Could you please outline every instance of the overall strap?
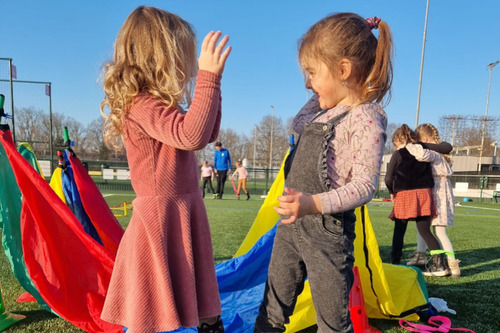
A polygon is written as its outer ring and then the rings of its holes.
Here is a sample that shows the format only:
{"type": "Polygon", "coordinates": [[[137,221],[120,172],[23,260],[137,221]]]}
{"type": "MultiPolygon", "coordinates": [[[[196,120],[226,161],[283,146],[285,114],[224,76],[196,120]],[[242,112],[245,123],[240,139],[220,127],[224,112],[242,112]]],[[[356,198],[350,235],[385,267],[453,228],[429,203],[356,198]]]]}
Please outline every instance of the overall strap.
{"type": "MultiPolygon", "coordinates": [[[[315,122],[313,121],[323,114],[329,110],[322,110],[316,114],[314,118],[303,127],[312,125],[317,126],[322,126],[320,125],[327,126],[333,128],[345,117],[350,110],[348,110],[339,115],[336,116],[324,123],[315,122]]],[[[289,154],[285,160],[284,167],[284,174],[286,180],[291,168],[292,163],[301,140],[304,130],[300,134],[295,145],[293,150],[291,150],[289,154]]]]}

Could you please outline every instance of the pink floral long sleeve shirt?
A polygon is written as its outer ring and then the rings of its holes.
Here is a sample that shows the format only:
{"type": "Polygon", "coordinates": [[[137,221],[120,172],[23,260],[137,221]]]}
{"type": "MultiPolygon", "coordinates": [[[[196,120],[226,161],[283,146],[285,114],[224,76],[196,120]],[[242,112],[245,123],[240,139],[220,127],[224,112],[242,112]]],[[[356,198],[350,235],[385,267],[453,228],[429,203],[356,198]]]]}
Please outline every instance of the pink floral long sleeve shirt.
{"type": "MultiPolygon", "coordinates": [[[[322,204],[322,214],[330,214],[345,211],[364,205],[372,199],[378,185],[383,155],[383,151],[386,139],[387,116],[379,104],[366,103],[351,109],[335,128],[335,135],[329,144],[327,155],[328,159],[328,176],[332,183],[330,191],[318,194],[322,204]]],[[[299,134],[307,121],[324,122],[347,111],[351,107],[344,105],[339,105],[327,111],[320,116],[313,120],[314,116],[321,110],[315,95],[302,109],[294,120],[293,127],[299,134]]]]}

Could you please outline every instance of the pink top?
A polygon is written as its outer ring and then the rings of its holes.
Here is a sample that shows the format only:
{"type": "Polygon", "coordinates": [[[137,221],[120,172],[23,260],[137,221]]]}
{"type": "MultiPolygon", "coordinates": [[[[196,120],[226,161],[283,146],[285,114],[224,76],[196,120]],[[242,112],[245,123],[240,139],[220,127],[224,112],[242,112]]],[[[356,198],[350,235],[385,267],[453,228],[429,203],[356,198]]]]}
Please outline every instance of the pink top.
{"type": "MultiPolygon", "coordinates": [[[[322,214],[329,214],[349,210],[364,205],[372,199],[378,186],[384,146],[386,141],[387,116],[383,110],[378,104],[367,103],[358,106],[351,110],[340,122],[335,129],[335,135],[329,146],[328,155],[328,175],[331,181],[331,191],[318,194],[322,204],[322,214]]],[[[317,98],[313,97],[303,108],[297,116],[293,125],[294,129],[300,133],[303,127],[303,123],[311,120],[320,109],[317,98]]],[[[349,110],[349,106],[343,105],[338,105],[320,116],[313,121],[324,122],[349,110]]]]}
{"type": "Polygon", "coordinates": [[[245,167],[243,166],[236,168],[235,175],[237,172],[239,179],[246,179],[248,174],[248,173],[245,167]]]}
{"type": "Polygon", "coordinates": [[[201,70],[196,81],[193,101],[187,113],[179,108],[169,108],[152,96],[144,94],[138,95],[124,123],[125,139],[132,183],[137,196],[133,201],[134,209],[130,222],[120,243],[101,319],[126,326],[133,332],[145,333],[175,330],[181,326],[187,327],[196,326],[200,318],[212,317],[222,313],[216,277],[209,224],[199,185],[199,171],[195,151],[201,149],[217,138],[221,119],[220,76],[201,70]]]}
{"type": "Polygon", "coordinates": [[[206,167],[202,165],[201,170],[202,177],[210,177],[212,174],[212,170],[211,166],[206,166],[206,167]]]}

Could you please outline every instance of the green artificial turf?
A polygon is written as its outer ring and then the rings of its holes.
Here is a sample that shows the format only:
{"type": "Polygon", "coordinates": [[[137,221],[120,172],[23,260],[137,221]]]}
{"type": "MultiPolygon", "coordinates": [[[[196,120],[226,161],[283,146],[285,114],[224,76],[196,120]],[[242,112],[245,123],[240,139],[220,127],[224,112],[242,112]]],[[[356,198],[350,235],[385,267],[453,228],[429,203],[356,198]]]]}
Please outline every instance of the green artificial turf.
{"type": "MultiPolygon", "coordinates": [[[[500,245],[499,239],[500,229],[500,204],[491,204],[470,202],[456,208],[455,226],[447,230],[455,249],[457,258],[461,260],[462,278],[426,278],[429,296],[444,299],[457,314],[441,313],[451,318],[453,327],[465,327],[473,330],[477,333],[500,332],[500,320],[498,314],[500,307],[500,245]]],[[[226,194],[223,200],[214,200],[209,196],[204,200],[210,222],[216,263],[230,259],[238,249],[251,226],[264,200],[257,195],[252,195],[251,200],[236,200],[235,194],[226,194]]],[[[16,303],[16,298],[24,292],[12,273],[10,265],[6,259],[4,252],[0,250],[0,277],[6,309],[12,312],[27,315],[26,319],[4,331],[7,332],[82,332],[64,320],[43,310],[35,303],[16,303]]],[[[390,212],[391,204],[379,201],[373,201],[367,206],[380,249],[381,258],[385,262],[389,261],[393,224],[387,217],[390,212]]],[[[118,206],[125,202],[130,206],[135,196],[130,192],[104,192],[105,198],[110,206],[118,206]]],[[[408,332],[400,328],[396,320],[378,320],[370,319],[370,324],[383,332],[408,332]]],[[[409,257],[416,248],[416,228],[410,224],[405,239],[404,257],[409,257]]],[[[129,210],[128,215],[117,219],[125,229],[133,211],[129,210]]],[[[316,328],[312,327],[302,331],[302,333],[316,332],[316,328]]],[[[121,214],[124,212],[116,209],[114,214],[121,214]]]]}

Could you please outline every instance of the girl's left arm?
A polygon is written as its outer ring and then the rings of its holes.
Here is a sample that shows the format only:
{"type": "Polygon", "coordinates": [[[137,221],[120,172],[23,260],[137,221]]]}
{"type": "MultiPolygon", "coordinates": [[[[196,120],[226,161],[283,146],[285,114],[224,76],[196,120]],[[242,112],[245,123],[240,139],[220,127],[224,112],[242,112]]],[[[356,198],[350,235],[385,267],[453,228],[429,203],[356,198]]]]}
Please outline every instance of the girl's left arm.
{"type": "Polygon", "coordinates": [[[289,188],[285,188],[286,195],[278,197],[279,206],[274,208],[277,213],[283,216],[290,216],[280,221],[286,224],[295,223],[301,216],[316,214],[330,214],[349,210],[363,205],[373,198],[379,179],[384,147],[386,139],[387,118],[382,110],[368,109],[360,113],[360,117],[356,118],[349,124],[349,128],[345,142],[346,147],[342,147],[350,156],[351,164],[347,163],[342,166],[349,169],[349,179],[345,185],[330,191],[310,196],[289,188]]]}
{"type": "Polygon", "coordinates": [[[354,110],[351,112],[356,112],[350,116],[352,121],[344,126],[349,126],[344,139],[346,151],[342,153],[346,163],[337,163],[338,169],[344,168],[347,170],[337,170],[337,174],[348,174],[345,185],[327,192],[317,194],[321,202],[322,214],[330,214],[350,210],[368,203],[373,197],[378,186],[380,175],[380,170],[383,158],[383,152],[386,140],[386,135],[387,119],[382,110],[378,110],[378,106],[371,104],[358,111],[354,110]]]}
{"type": "Polygon", "coordinates": [[[424,147],[420,144],[408,144],[407,143],[406,148],[410,154],[414,156],[416,160],[423,162],[433,162],[439,159],[440,154],[434,151],[428,149],[424,149],[424,147]]]}

